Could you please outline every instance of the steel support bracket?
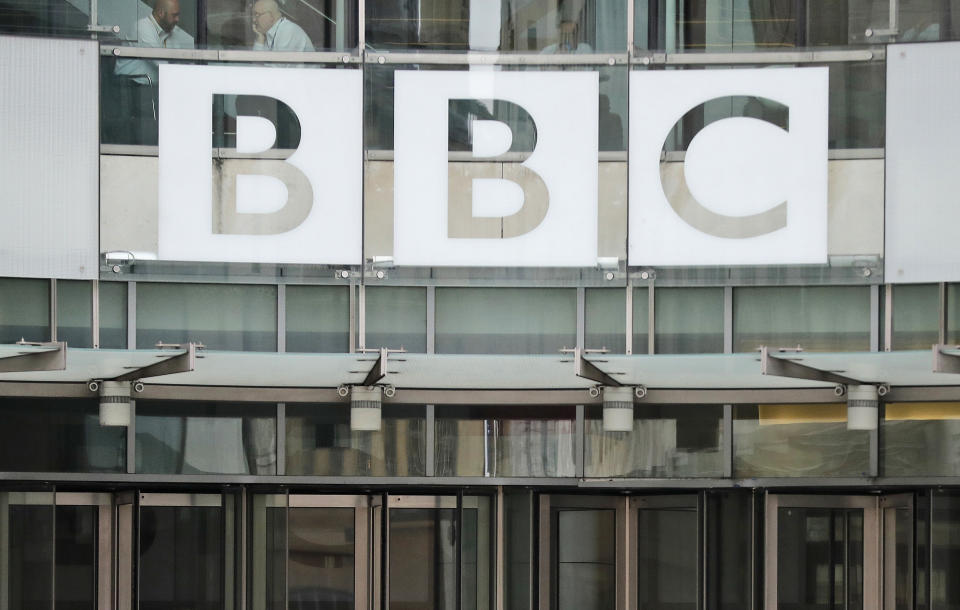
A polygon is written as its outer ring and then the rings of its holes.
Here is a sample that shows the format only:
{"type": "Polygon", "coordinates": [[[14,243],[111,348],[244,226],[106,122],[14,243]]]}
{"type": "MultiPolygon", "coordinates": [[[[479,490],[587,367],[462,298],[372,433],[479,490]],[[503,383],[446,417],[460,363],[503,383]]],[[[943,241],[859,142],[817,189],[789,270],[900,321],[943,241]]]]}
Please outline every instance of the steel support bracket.
{"type": "Polygon", "coordinates": [[[933,373],[960,374],[960,354],[947,352],[946,349],[959,350],[960,346],[937,344],[933,346],[933,373]]]}
{"type": "Polygon", "coordinates": [[[154,377],[180,373],[191,372],[195,370],[196,353],[197,345],[192,343],[184,344],[177,346],[184,351],[165,358],[158,362],[131,370],[112,379],[114,381],[134,381],[154,377]]]}
{"type": "Polygon", "coordinates": [[[24,352],[16,355],[0,358],[0,373],[36,372],[66,370],[67,342],[52,342],[36,343],[18,342],[18,345],[31,346],[45,348],[40,351],[24,352]]]}
{"type": "Polygon", "coordinates": [[[379,354],[360,385],[365,386],[370,386],[374,385],[386,376],[388,372],[387,367],[389,350],[386,348],[379,348],[378,352],[379,354]]]}
{"type": "Polygon", "coordinates": [[[834,372],[818,369],[795,361],[795,360],[771,355],[768,346],[760,347],[761,375],[767,375],[809,380],[848,385],[861,385],[865,382],[841,375],[834,372]]]}
{"type": "Polygon", "coordinates": [[[623,386],[621,382],[615,379],[609,374],[603,371],[593,363],[585,359],[583,352],[579,347],[573,349],[574,370],[575,374],[579,377],[591,380],[606,386],[623,386]]]}

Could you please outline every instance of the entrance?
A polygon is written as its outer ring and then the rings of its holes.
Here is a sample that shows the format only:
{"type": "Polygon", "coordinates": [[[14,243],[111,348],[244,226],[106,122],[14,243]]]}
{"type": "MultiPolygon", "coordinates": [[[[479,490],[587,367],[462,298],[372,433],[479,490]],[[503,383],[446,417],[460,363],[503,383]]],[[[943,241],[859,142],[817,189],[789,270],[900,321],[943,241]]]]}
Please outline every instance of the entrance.
{"type": "Polygon", "coordinates": [[[827,496],[768,494],[766,501],[765,599],[767,608],[786,610],[862,610],[882,607],[886,610],[908,610],[912,609],[913,537],[912,495],[862,496],[827,496]]]}

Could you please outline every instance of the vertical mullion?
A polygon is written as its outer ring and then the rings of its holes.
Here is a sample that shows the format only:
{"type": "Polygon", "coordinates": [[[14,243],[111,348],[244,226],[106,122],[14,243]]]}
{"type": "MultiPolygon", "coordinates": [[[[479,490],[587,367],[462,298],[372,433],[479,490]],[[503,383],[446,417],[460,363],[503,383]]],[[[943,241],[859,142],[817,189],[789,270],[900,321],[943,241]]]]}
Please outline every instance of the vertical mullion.
{"type": "Polygon", "coordinates": [[[879,351],[880,347],[880,285],[872,285],[870,288],[870,351],[874,352],[879,351]]]}
{"type": "Polygon", "coordinates": [[[427,338],[426,352],[429,354],[435,353],[435,331],[436,319],[435,312],[436,292],[434,286],[427,286],[426,302],[427,312],[426,310],[427,338]]]}
{"type": "Polygon", "coordinates": [[[126,470],[128,474],[132,474],[136,472],[135,468],[136,466],[135,460],[136,458],[135,446],[136,426],[136,401],[131,397],[130,404],[130,421],[127,430],[127,450],[126,454],[127,462],[127,466],[126,470]]]}
{"type": "Polygon", "coordinates": [[[939,292],[938,339],[938,343],[942,345],[947,342],[947,284],[944,282],[939,282],[939,292]]]}
{"type": "Polygon", "coordinates": [[[366,342],[366,305],[365,284],[361,284],[356,288],[358,289],[357,310],[357,346],[359,351],[363,351],[367,347],[366,342]]]}
{"type": "Polygon", "coordinates": [[[726,478],[732,478],[734,473],[733,466],[734,451],[733,434],[733,405],[726,403],[723,407],[723,444],[722,448],[723,458],[723,476],[726,478]]]}
{"type": "Polygon", "coordinates": [[[276,414],[276,475],[285,475],[285,444],[286,428],[285,403],[277,403],[276,414]]]}
{"type": "Polygon", "coordinates": [[[582,404],[576,406],[575,437],[575,476],[580,479],[584,478],[585,474],[585,423],[584,418],[585,408],[582,404]]]}
{"type": "Polygon", "coordinates": [[[462,487],[457,490],[456,503],[456,524],[455,547],[456,559],[455,563],[456,575],[456,585],[455,589],[456,599],[454,606],[455,610],[462,610],[462,559],[463,537],[463,489],[462,487]]]}
{"type": "Polygon", "coordinates": [[[625,342],[625,355],[632,355],[633,351],[633,287],[632,283],[628,278],[626,285],[626,292],[625,301],[626,305],[625,342]]]}
{"type": "Polygon", "coordinates": [[[137,283],[132,281],[127,283],[127,349],[135,350],[137,346],[136,341],[137,316],[136,312],[137,298],[137,283]]]}
{"type": "Polygon", "coordinates": [[[435,447],[436,443],[435,434],[435,406],[431,404],[426,405],[426,419],[425,423],[426,427],[425,434],[426,447],[425,464],[425,475],[429,477],[435,476],[435,447]]]}
{"type": "Polygon", "coordinates": [[[58,314],[57,299],[57,279],[49,279],[49,330],[48,335],[50,341],[57,341],[58,314]]]}
{"type": "Polygon", "coordinates": [[[884,288],[885,307],[884,312],[884,351],[888,352],[892,350],[893,318],[893,288],[891,284],[886,284],[884,288]]]}
{"type": "Polygon", "coordinates": [[[723,319],[723,346],[725,355],[733,353],[733,331],[734,333],[733,322],[734,317],[733,308],[734,304],[733,297],[733,286],[726,286],[723,288],[724,294],[723,319]]]}
{"type": "Polygon", "coordinates": [[[647,354],[655,354],[655,337],[656,333],[655,322],[655,291],[654,284],[651,280],[648,285],[648,291],[647,295],[648,299],[648,339],[647,354]]]}
{"type": "Polygon", "coordinates": [[[91,289],[91,305],[92,309],[91,316],[91,333],[92,347],[96,349],[100,347],[100,316],[99,279],[93,279],[91,289]]]}
{"type": "MultiPolygon", "coordinates": [[[[51,523],[51,560],[50,564],[51,576],[51,583],[50,596],[51,610],[56,610],[56,544],[56,510],[57,506],[56,497],[56,487],[54,486],[52,490],[51,523]]],[[[55,282],[55,280],[50,281],[55,282]]]]}
{"type": "Polygon", "coordinates": [[[277,287],[277,351],[283,354],[286,350],[286,284],[278,284],[277,287]]]}
{"type": "Polygon", "coordinates": [[[357,341],[357,312],[356,308],[357,292],[357,285],[351,282],[349,286],[349,339],[348,352],[353,353],[357,351],[358,344],[357,341]]]}
{"type": "Polygon", "coordinates": [[[585,343],[585,288],[581,286],[576,288],[576,345],[583,350],[588,347],[585,343]]]}

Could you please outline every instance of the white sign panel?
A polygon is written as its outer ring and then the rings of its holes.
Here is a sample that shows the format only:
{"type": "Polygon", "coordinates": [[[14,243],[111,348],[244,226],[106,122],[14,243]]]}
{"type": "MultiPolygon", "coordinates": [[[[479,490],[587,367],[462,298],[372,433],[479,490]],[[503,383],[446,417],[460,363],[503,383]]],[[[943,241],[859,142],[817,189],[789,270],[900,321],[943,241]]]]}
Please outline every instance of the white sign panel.
{"type": "Polygon", "coordinates": [[[960,225],[960,123],[957,110],[960,97],[960,42],[892,45],[888,47],[887,59],[885,281],[890,283],[960,281],[960,249],[957,245],[957,229],[960,225]]]}
{"type": "MultiPolygon", "coordinates": [[[[598,73],[594,72],[510,72],[488,71],[397,71],[395,75],[395,193],[394,258],[397,265],[446,266],[596,266],[597,230],[598,73]],[[482,173],[482,163],[462,163],[453,172],[448,155],[449,106],[450,100],[501,101],[518,105],[535,124],[536,144],[524,161],[494,162],[500,174],[482,173]],[[462,186],[450,185],[450,179],[462,178],[462,186]]],[[[495,160],[509,149],[514,135],[506,122],[487,120],[471,120],[472,158],[495,160]]]]}
{"type": "MultiPolygon", "coordinates": [[[[159,258],[169,260],[257,262],[315,264],[360,264],[362,260],[362,76],[358,70],[171,65],[160,65],[159,200],[159,258]],[[247,159],[222,165],[230,170],[215,173],[211,156],[212,108],[214,94],[264,96],[281,101],[293,111],[300,123],[300,143],[287,159],[247,159]]],[[[271,147],[276,137],[276,126],[265,117],[237,116],[237,151],[253,157],[271,147]]]]}
{"type": "Polygon", "coordinates": [[[810,264],[827,262],[827,170],[828,68],[638,71],[630,73],[629,264],[659,266],[810,264]],[[661,165],[661,152],[679,120],[692,110],[703,118],[704,127],[691,139],[681,172],[676,172],[665,189],[667,164],[661,165]]]}
{"type": "Polygon", "coordinates": [[[0,276],[94,279],[98,276],[98,185],[99,171],[98,46],[95,41],[65,40],[0,36],[0,213],[0,276]]]}

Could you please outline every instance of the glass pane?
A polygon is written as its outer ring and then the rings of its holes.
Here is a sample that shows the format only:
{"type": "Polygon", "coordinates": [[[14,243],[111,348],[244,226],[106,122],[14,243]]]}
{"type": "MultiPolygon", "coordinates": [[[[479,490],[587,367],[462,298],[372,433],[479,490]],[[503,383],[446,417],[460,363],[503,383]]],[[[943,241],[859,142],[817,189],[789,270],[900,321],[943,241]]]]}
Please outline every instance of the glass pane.
{"type": "Polygon", "coordinates": [[[391,509],[389,520],[389,592],[388,607],[392,610],[452,610],[456,609],[456,509],[391,509]]]}
{"type": "Polygon", "coordinates": [[[698,514],[695,501],[693,507],[663,508],[643,508],[638,511],[638,595],[640,608],[655,610],[696,610],[698,594],[698,514]]]}
{"type": "Polygon", "coordinates": [[[657,288],[655,292],[655,352],[665,354],[702,353],[723,353],[723,331],[724,297],[722,288],[657,288]]]}
{"type": "Polygon", "coordinates": [[[551,407],[546,414],[543,408],[517,405],[508,407],[438,406],[436,410],[436,445],[435,476],[570,477],[575,476],[574,451],[575,407],[551,407]]]}
{"type": "Polygon", "coordinates": [[[153,348],[158,342],[174,343],[201,342],[210,350],[275,351],[277,347],[277,299],[275,286],[246,285],[137,283],[137,349],[153,348]]]}
{"type": "Polygon", "coordinates": [[[717,405],[672,407],[668,406],[636,405],[634,409],[634,429],[630,432],[603,431],[602,407],[588,407],[585,422],[585,471],[587,477],[723,477],[723,459],[722,455],[723,437],[723,407],[717,405]]]}
{"type": "Polygon", "coordinates": [[[408,352],[426,353],[426,289],[417,287],[365,287],[366,328],[366,348],[387,347],[393,349],[405,348],[408,352]]]}
{"type": "Polygon", "coordinates": [[[576,291],[572,289],[552,288],[437,288],[436,293],[436,353],[509,354],[556,354],[562,347],[573,347],[576,342],[576,291]]]}
{"type": "Polygon", "coordinates": [[[295,3],[281,3],[277,6],[268,2],[262,2],[256,6],[247,0],[207,0],[207,46],[215,48],[266,50],[273,51],[300,51],[347,50],[357,48],[357,0],[305,0],[295,3]]]}
{"type": "Polygon", "coordinates": [[[870,324],[868,287],[821,286],[817,287],[780,287],[738,288],[734,289],[734,352],[753,352],[763,345],[776,348],[801,346],[805,351],[869,351],[870,324]]]}
{"type": "Polygon", "coordinates": [[[98,506],[56,506],[55,552],[55,603],[54,610],[93,610],[97,609],[98,515],[98,506]]]}
{"type": "Polygon", "coordinates": [[[708,600],[717,600],[713,607],[719,610],[730,610],[751,607],[753,596],[753,572],[743,566],[751,566],[754,558],[754,527],[752,517],[754,513],[754,497],[751,491],[708,491],[706,498],[707,535],[706,552],[706,583],[708,600]]]}
{"type": "Polygon", "coordinates": [[[887,290],[893,290],[893,323],[892,346],[895,350],[921,349],[928,350],[939,340],[939,286],[935,284],[925,285],[903,285],[887,286],[887,290]]]}
{"type": "Polygon", "coordinates": [[[83,281],[57,280],[57,340],[66,341],[69,347],[86,348],[92,347],[92,283],[83,281]]]}
{"type": "Polygon", "coordinates": [[[645,354],[649,353],[648,345],[649,329],[649,297],[647,288],[635,288],[633,296],[633,314],[632,318],[633,326],[633,354],[645,354]]]}
{"type": "Polygon", "coordinates": [[[532,491],[504,489],[503,503],[504,519],[504,579],[505,610],[531,610],[533,606],[534,564],[532,560],[534,539],[533,519],[534,511],[534,496],[532,491]]]}
{"type": "Polygon", "coordinates": [[[124,472],[126,463],[126,428],[117,426],[100,426],[98,400],[34,398],[0,398],[0,471],[63,472],[124,472]]]}
{"type": "Polygon", "coordinates": [[[946,322],[947,326],[947,331],[946,342],[949,344],[956,344],[960,343],[960,284],[948,284],[947,289],[947,318],[946,322]]]}
{"type": "Polygon", "coordinates": [[[553,576],[557,585],[553,607],[559,610],[614,610],[616,600],[616,514],[614,510],[559,509],[556,513],[556,567],[553,576]]]}
{"type": "Polygon", "coordinates": [[[620,354],[625,353],[626,327],[626,294],[624,288],[613,288],[591,289],[587,288],[585,292],[585,347],[590,349],[605,348],[614,353],[620,354]]]}
{"type": "Polygon", "coordinates": [[[292,610],[353,610],[354,605],[355,535],[354,512],[352,508],[299,508],[288,508],[288,569],[287,573],[288,601],[287,607],[292,610]]]}
{"type": "Polygon", "coordinates": [[[127,284],[123,282],[99,282],[100,331],[100,347],[111,349],[125,349],[127,345],[127,284]]]}
{"type": "Polygon", "coordinates": [[[846,404],[828,404],[735,406],[733,427],[734,443],[734,477],[823,476],[867,476],[869,469],[869,431],[846,429],[846,404]]]}
{"type": "Polygon", "coordinates": [[[464,496],[462,516],[463,524],[463,538],[461,552],[461,610],[488,610],[492,608],[494,595],[492,570],[494,558],[493,553],[495,549],[493,518],[493,499],[489,496],[464,496]]]}
{"type": "Polygon", "coordinates": [[[392,405],[383,409],[380,431],[351,430],[349,408],[345,405],[328,405],[288,404],[286,408],[286,474],[291,475],[345,476],[425,476],[426,446],[425,412],[423,407],[412,406],[404,407],[392,405]]]}
{"type": "Polygon", "coordinates": [[[136,412],[136,469],[138,473],[203,474],[276,474],[276,407],[272,404],[234,405],[221,403],[138,401],[136,412]]]}
{"type": "Polygon", "coordinates": [[[350,288],[343,286],[286,286],[286,352],[349,352],[350,312],[350,288]]]}
{"type": "Polygon", "coordinates": [[[90,0],[53,0],[49,2],[6,2],[0,16],[0,33],[16,33],[39,36],[89,37],[87,26],[90,22],[90,0]]]}
{"type": "Polygon", "coordinates": [[[598,51],[626,52],[626,3],[594,0],[572,3],[561,0],[543,0],[533,3],[446,1],[432,0],[410,4],[379,0],[366,0],[366,41],[372,47],[396,50],[462,51],[472,50],[583,54],[598,51]]]}
{"type": "Polygon", "coordinates": [[[913,610],[913,557],[914,553],[913,534],[914,525],[912,511],[907,507],[899,508],[886,508],[882,510],[884,531],[883,536],[883,565],[886,594],[892,597],[892,603],[889,607],[893,610],[913,610]]]}
{"type": "Polygon", "coordinates": [[[960,444],[960,403],[886,403],[881,437],[883,473],[888,476],[960,476],[960,464],[956,458],[960,444]]]}
{"type": "Polygon", "coordinates": [[[49,280],[0,278],[0,344],[10,344],[23,339],[30,341],[50,341],[50,327],[49,306],[50,302],[49,289],[49,280]]]}
{"type": "Polygon", "coordinates": [[[933,490],[932,503],[931,560],[930,572],[931,586],[930,593],[931,609],[936,610],[953,610],[960,605],[960,581],[955,576],[960,568],[960,498],[953,491],[933,490]]]}
{"type": "Polygon", "coordinates": [[[263,610],[286,610],[287,588],[286,584],[288,547],[287,532],[287,496],[279,494],[256,494],[251,497],[252,513],[250,571],[251,585],[250,592],[253,602],[253,607],[263,610]]]}
{"type": "Polygon", "coordinates": [[[0,541],[5,541],[8,547],[0,549],[6,558],[0,568],[5,568],[5,573],[0,574],[3,581],[0,586],[5,587],[7,596],[5,601],[10,610],[47,610],[52,607],[54,582],[53,575],[54,529],[54,498],[52,492],[2,492],[0,496],[0,541]]]}
{"type": "Polygon", "coordinates": [[[839,608],[862,610],[864,561],[863,552],[863,509],[806,508],[780,507],[778,511],[777,532],[777,591],[779,608],[800,608],[813,610],[839,608]]]}
{"type": "Polygon", "coordinates": [[[222,610],[224,606],[223,571],[223,517],[221,507],[158,506],[142,506],[140,510],[139,533],[139,609],[144,610],[166,610],[172,607],[185,607],[197,610],[222,610]]]}

